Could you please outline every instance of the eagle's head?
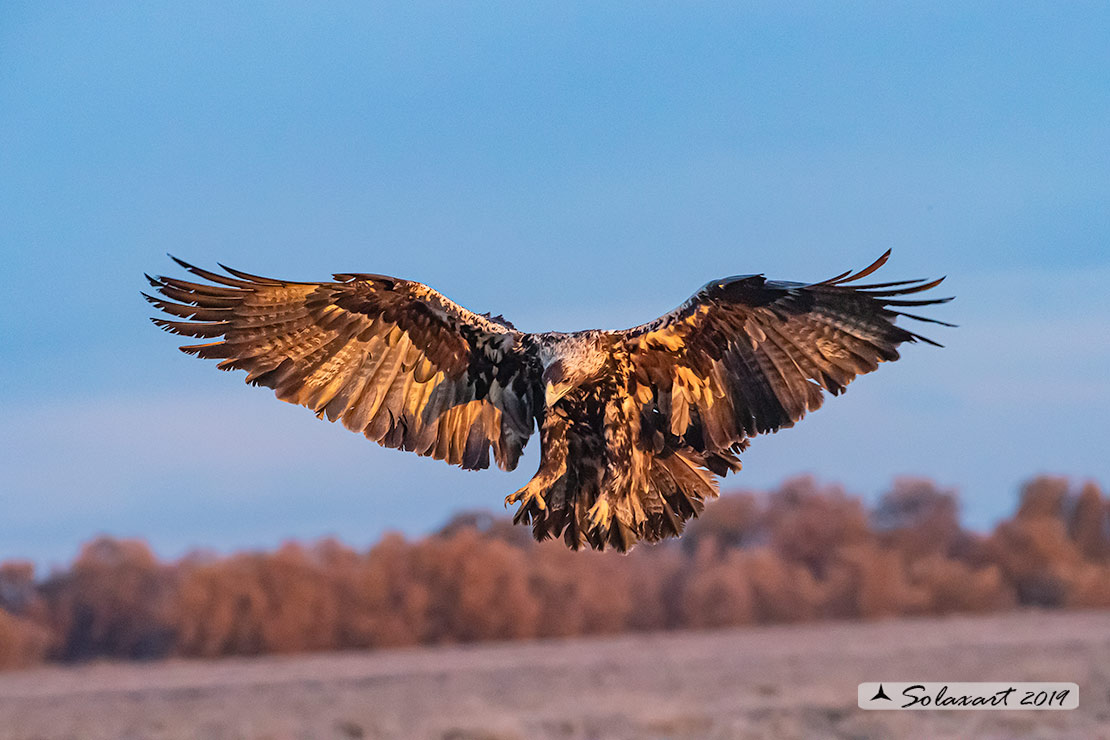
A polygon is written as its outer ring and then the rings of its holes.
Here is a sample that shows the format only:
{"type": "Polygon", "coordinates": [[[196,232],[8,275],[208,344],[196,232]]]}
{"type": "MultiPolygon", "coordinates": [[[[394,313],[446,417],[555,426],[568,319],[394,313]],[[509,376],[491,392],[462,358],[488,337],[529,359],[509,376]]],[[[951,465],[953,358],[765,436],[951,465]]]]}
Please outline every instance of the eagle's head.
{"type": "Polygon", "coordinates": [[[561,336],[559,341],[551,346],[549,350],[541,353],[544,369],[542,377],[545,390],[545,403],[549,408],[569,392],[585,383],[602,376],[607,370],[612,357],[608,347],[604,333],[591,331],[561,336]]]}

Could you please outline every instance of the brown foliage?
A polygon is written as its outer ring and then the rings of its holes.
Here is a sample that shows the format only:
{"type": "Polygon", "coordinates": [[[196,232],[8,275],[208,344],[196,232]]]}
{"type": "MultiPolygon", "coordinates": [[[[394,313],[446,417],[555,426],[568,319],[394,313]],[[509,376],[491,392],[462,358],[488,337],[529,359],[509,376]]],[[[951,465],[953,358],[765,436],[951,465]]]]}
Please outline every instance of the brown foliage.
{"type": "Polygon", "coordinates": [[[785,559],[803,564],[817,575],[825,574],[840,548],[865,542],[872,537],[862,504],[858,499],[850,498],[838,487],[819,489],[811,477],[789,480],[771,499],[763,525],[769,533],[773,547],[785,559]]]}
{"type": "Polygon", "coordinates": [[[1110,564],[1110,501],[1103,500],[1100,490],[1094,482],[1088,482],[1083,485],[1076,501],[1068,527],[1069,536],[1075,543],[1084,559],[1089,561],[1110,564]]]}
{"type": "Polygon", "coordinates": [[[985,544],[988,559],[997,564],[1006,580],[1014,585],[1019,603],[1043,606],[1098,606],[1106,603],[1110,588],[1105,558],[1106,534],[1106,503],[1093,483],[1086,485],[1078,495],[1071,494],[1067,479],[1043,477],[1033,480],[1023,488],[1019,511],[1014,519],[1000,524],[985,544]]]}
{"type": "Polygon", "coordinates": [[[921,586],[928,596],[924,611],[935,614],[955,612],[984,612],[1004,610],[1013,607],[1017,601],[1015,591],[996,564],[978,567],[962,561],[933,554],[910,564],[909,575],[912,582],[921,586]]]}
{"type": "Polygon", "coordinates": [[[160,657],[169,653],[173,644],[173,611],[177,588],[176,567],[158,562],[146,544],[137,540],[119,540],[101,537],[84,546],[69,571],[53,576],[43,584],[42,591],[49,614],[49,626],[61,638],[57,648],[58,658],[69,660],[108,655],[135,659],[160,657]]]}
{"type": "Polygon", "coordinates": [[[724,496],[706,508],[698,518],[690,522],[680,542],[684,551],[690,554],[698,551],[704,541],[712,542],[715,550],[753,545],[763,531],[761,525],[763,514],[762,506],[756,495],[745,491],[724,496]]]}
{"type": "Polygon", "coordinates": [[[25,561],[10,561],[0,564],[0,669],[25,667],[42,661],[47,657],[55,642],[54,634],[46,625],[48,614],[45,602],[36,587],[33,564],[25,561]]]}
{"type": "Polygon", "coordinates": [[[893,488],[882,496],[871,516],[872,526],[877,532],[882,543],[910,557],[919,558],[932,554],[948,555],[957,547],[963,533],[958,520],[958,509],[955,492],[938,489],[931,480],[912,478],[901,478],[896,480],[893,488]]]}
{"type": "Polygon", "coordinates": [[[899,479],[871,511],[839,489],[800,477],[768,495],[737,493],[712,504],[679,543],[639,548],[631,555],[569,551],[560,543],[534,544],[524,529],[484,513],[456,515],[438,534],[412,542],[391,534],[363,553],[330,539],[308,546],[289,542],[272,553],[243,553],[225,557],[190,555],[175,563],[160,563],[142,542],[101,538],[89,543],[68,570],[36,582],[32,565],[16,561],[0,564],[0,667],[23,666],[46,659],[137,658],[171,654],[206,657],[576,635],[681,628],[705,628],[825,618],[879,618],[900,615],[991,611],[1021,606],[1110,607],[1110,505],[1093,482],[1073,493],[1068,480],[1039,478],[1024,486],[1018,513],[984,537],[960,527],[955,494],[923,479],[899,479]]]}
{"type": "Polygon", "coordinates": [[[428,538],[414,546],[410,562],[409,576],[423,587],[428,596],[421,617],[423,628],[419,641],[427,643],[521,638],[535,635],[537,614],[536,603],[529,592],[528,575],[520,566],[518,550],[500,540],[483,538],[474,529],[466,529],[444,538],[428,538]]]}
{"type": "Polygon", "coordinates": [[[315,554],[295,543],[287,543],[273,554],[244,554],[208,563],[185,563],[182,568],[177,617],[177,649],[181,654],[204,656],[294,652],[332,648],[338,617],[338,608],[328,572],[315,554]]]}
{"type": "Polygon", "coordinates": [[[47,657],[53,637],[47,628],[28,619],[21,618],[12,614],[4,609],[0,609],[0,669],[17,668],[25,667],[41,662],[47,657]]]}
{"type": "Polygon", "coordinates": [[[737,550],[730,550],[721,558],[711,551],[715,543],[708,540],[701,542],[700,552],[694,557],[699,566],[693,569],[692,575],[682,591],[681,608],[682,625],[693,628],[713,628],[753,623],[756,617],[755,597],[746,561],[747,553],[737,550]]]}

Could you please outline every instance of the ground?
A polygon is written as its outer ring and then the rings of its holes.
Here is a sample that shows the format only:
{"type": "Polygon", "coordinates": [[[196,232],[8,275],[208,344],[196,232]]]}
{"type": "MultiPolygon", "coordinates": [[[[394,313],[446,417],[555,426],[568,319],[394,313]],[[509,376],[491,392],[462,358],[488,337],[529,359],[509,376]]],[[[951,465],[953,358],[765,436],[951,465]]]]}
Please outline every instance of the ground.
{"type": "Polygon", "coordinates": [[[178,660],[149,664],[97,664],[73,667],[48,667],[0,674],[0,739],[91,738],[434,738],[438,740],[611,739],[977,737],[1110,738],[1110,612],[1033,612],[1000,615],[851,623],[827,623],[521,643],[207,661],[178,660]],[[864,680],[1071,681],[1080,685],[1080,709],[1073,711],[992,711],[866,712],[856,708],[856,685],[864,680]]]}

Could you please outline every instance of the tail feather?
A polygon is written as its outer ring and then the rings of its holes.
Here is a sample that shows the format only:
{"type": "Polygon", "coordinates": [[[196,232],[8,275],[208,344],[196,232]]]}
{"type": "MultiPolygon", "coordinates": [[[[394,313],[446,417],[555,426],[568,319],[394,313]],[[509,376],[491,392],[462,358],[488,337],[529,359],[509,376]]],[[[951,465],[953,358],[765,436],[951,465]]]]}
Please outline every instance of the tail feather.
{"type": "Polygon", "coordinates": [[[514,517],[514,522],[530,524],[536,540],[541,541],[562,536],[568,547],[577,550],[585,544],[599,551],[610,547],[626,553],[639,541],[653,542],[680,535],[687,521],[701,513],[707,500],[718,497],[717,475],[708,467],[706,458],[697,453],[684,450],[661,455],[647,455],[645,463],[648,467],[642,486],[629,488],[626,478],[608,474],[599,477],[596,470],[568,470],[542,492],[543,506],[535,499],[525,500],[514,517]]]}

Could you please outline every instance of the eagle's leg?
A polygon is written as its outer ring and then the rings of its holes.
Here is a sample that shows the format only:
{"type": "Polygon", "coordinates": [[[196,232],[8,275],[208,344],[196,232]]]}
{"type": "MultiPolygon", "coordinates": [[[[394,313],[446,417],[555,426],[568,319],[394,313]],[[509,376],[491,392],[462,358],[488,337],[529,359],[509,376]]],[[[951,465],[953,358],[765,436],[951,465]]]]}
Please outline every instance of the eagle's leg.
{"type": "Polygon", "coordinates": [[[549,507],[545,495],[567,472],[567,457],[568,449],[566,433],[567,419],[551,414],[541,429],[541,463],[537,472],[525,486],[505,498],[505,507],[518,503],[522,504],[514,517],[514,522],[529,521],[536,521],[542,518],[549,507]]]}

